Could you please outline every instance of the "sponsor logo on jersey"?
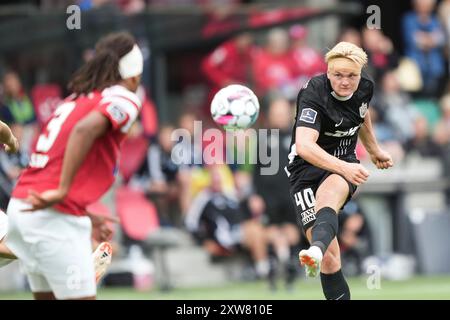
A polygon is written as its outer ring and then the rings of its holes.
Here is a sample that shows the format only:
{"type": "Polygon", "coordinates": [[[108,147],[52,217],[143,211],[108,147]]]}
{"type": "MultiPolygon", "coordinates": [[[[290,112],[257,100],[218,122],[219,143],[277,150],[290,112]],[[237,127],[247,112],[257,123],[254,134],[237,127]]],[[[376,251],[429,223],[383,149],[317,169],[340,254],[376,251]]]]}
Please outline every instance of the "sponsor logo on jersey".
{"type": "Polygon", "coordinates": [[[309,123],[314,124],[316,119],[317,113],[318,112],[310,108],[306,108],[304,109],[303,109],[300,117],[300,121],[303,121],[309,123]]]}
{"type": "Polygon", "coordinates": [[[368,105],[365,101],[359,108],[359,111],[361,118],[364,118],[367,113],[368,109],[368,105]]]}
{"type": "Polygon", "coordinates": [[[352,136],[358,131],[359,127],[363,124],[361,124],[357,126],[349,129],[345,131],[337,130],[334,132],[325,132],[325,136],[340,137],[352,136]]]}
{"type": "Polygon", "coordinates": [[[106,109],[112,118],[114,120],[118,123],[122,123],[127,117],[126,113],[117,106],[113,104],[110,104],[106,109]]]}

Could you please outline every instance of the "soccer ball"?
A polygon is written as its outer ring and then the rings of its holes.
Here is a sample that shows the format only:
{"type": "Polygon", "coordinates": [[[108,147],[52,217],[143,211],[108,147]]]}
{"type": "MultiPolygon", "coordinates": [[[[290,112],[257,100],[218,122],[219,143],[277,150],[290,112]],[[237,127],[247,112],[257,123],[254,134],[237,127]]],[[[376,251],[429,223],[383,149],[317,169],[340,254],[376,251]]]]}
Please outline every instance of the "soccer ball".
{"type": "Polygon", "coordinates": [[[258,99],[252,90],[242,85],[233,84],[219,90],[214,97],[211,104],[211,114],[213,119],[218,125],[222,126],[226,129],[245,129],[251,126],[255,122],[258,117],[260,108],[258,99]]]}

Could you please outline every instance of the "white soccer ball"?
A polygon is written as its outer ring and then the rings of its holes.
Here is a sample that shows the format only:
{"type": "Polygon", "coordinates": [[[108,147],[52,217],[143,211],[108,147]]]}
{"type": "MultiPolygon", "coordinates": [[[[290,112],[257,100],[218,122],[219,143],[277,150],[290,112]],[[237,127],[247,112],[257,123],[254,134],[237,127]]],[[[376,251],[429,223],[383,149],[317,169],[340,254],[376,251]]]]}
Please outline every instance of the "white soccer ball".
{"type": "Polygon", "coordinates": [[[219,90],[214,97],[211,104],[211,115],[213,119],[218,125],[222,126],[226,129],[245,129],[253,125],[258,117],[260,108],[258,99],[251,89],[245,86],[236,84],[232,84],[219,90]]]}

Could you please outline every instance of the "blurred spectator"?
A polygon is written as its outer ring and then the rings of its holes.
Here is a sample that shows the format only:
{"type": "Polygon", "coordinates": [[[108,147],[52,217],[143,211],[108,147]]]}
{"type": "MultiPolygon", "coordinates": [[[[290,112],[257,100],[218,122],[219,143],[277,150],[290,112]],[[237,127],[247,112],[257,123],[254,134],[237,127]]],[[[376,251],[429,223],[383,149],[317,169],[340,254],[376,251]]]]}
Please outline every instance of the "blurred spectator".
{"type": "MultiPolygon", "coordinates": [[[[81,10],[86,11],[104,6],[109,5],[115,5],[115,1],[109,0],[78,0],[78,5],[80,6],[81,10]]],[[[56,1],[52,1],[55,2],[61,2],[58,0],[56,1]]],[[[65,8],[68,6],[67,5],[63,7],[65,8]]],[[[47,0],[47,2],[51,2],[49,1],[47,0]]],[[[72,2],[74,1],[69,1],[72,2]]]]}
{"type": "Polygon", "coordinates": [[[221,34],[229,33],[233,31],[239,30],[241,26],[241,17],[238,13],[238,9],[240,5],[241,0],[196,0],[201,5],[202,9],[208,16],[208,21],[205,25],[202,30],[202,35],[206,38],[221,34]]]}
{"type": "Polygon", "coordinates": [[[186,225],[188,229],[200,242],[205,249],[213,256],[219,256],[230,255],[241,246],[242,247],[249,250],[254,263],[256,272],[259,277],[266,277],[269,273],[270,265],[268,260],[267,245],[266,237],[263,226],[256,220],[246,214],[235,197],[231,193],[224,192],[220,167],[225,165],[213,165],[208,168],[211,180],[210,186],[196,196],[186,216],[186,225]]]}
{"type": "Polygon", "coordinates": [[[254,54],[253,43],[253,37],[250,33],[246,32],[240,34],[228,41],[224,43],[217,48],[202,61],[202,69],[210,84],[210,91],[208,99],[208,109],[206,113],[209,114],[209,104],[216,92],[220,90],[221,88],[231,84],[238,84],[249,85],[251,81],[251,71],[250,69],[254,54]]]}
{"type": "Polygon", "coordinates": [[[370,228],[367,223],[365,215],[359,205],[354,201],[350,201],[346,205],[340,212],[338,216],[339,220],[338,238],[343,264],[343,270],[346,275],[353,276],[362,274],[362,268],[361,264],[363,259],[371,255],[373,251],[370,228]]]}
{"type": "MultiPolygon", "coordinates": [[[[380,145],[380,147],[390,153],[394,161],[397,162],[402,160],[404,156],[404,151],[402,146],[399,140],[393,127],[387,122],[380,119],[380,113],[374,108],[369,108],[369,112],[376,137],[380,145]]],[[[368,154],[366,150],[359,141],[357,147],[357,154],[359,159],[364,160],[368,154]]]]}
{"type": "Polygon", "coordinates": [[[440,101],[441,108],[442,112],[442,118],[438,122],[435,129],[434,135],[434,139],[440,146],[445,146],[450,144],[450,93],[448,93],[442,97],[440,101]]]}
{"type": "Polygon", "coordinates": [[[181,226],[180,204],[179,206],[180,196],[180,187],[178,179],[179,166],[172,161],[172,150],[174,143],[171,139],[171,135],[174,129],[171,125],[166,125],[161,128],[159,132],[157,141],[152,143],[148,149],[146,160],[138,171],[132,178],[130,183],[133,187],[137,187],[145,192],[154,202],[157,207],[160,223],[162,225],[166,225],[181,226]]]}
{"type": "Polygon", "coordinates": [[[275,28],[270,30],[267,36],[265,47],[259,50],[257,55],[255,56],[253,68],[256,91],[256,95],[263,97],[268,95],[271,91],[279,91],[284,92],[283,90],[290,92],[289,88],[291,87],[294,74],[294,65],[289,50],[289,37],[287,32],[283,29],[279,28],[275,28]]]}
{"type": "Polygon", "coordinates": [[[13,133],[20,142],[20,152],[26,155],[29,154],[31,144],[36,132],[36,120],[34,108],[29,98],[24,89],[17,73],[13,72],[9,72],[4,75],[3,79],[4,101],[5,107],[0,110],[1,119],[10,126],[13,133]]]}
{"type": "Polygon", "coordinates": [[[353,28],[346,28],[341,34],[339,38],[338,42],[344,41],[345,42],[349,42],[354,44],[360,47],[362,47],[362,42],[361,35],[359,31],[353,28]]]}
{"type": "Polygon", "coordinates": [[[428,127],[428,123],[425,117],[420,116],[415,119],[414,125],[415,129],[415,133],[413,137],[409,140],[407,142],[405,146],[405,150],[407,153],[416,152],[423,157],[439,157],[442,155],[441,150],[437,144],[433,140],[430,136],[428,127]]]}
{"type": "Polygon", "coordinates": [[[236,130],[233,134],[234,143],[227,142],[226,146],[228,150],[226,150],[228,159],[232,159],[235,161],[229,161],[229,167],[233,172],[236,188],[241,199],[248,197],[251,193],[252,185],[252,174],[257,155],[257,136],[252,128],[245,130],[236,130]]]}
{"type": "Polygon", "coordinates": [[[130,14],[130,15],[139,13],[143,11],[144,11],[146,4],[144,0],[118,0],[117,2],[121,10],[124,14],[130,14]]]}
{"type": "Polygon", "coordinates": [[[446,46],[445,51],[447,59],[447,63],[450,52],[450,0],[442,0],[438,7],[438,12],[441,25],[442,25],[446,35],[446,46]]]}
{"type": "Polygon", "coordinates": [[[403,143],[410,139],[414,136],[414,121],[419,115],[419,114],[414,107],[408,94],[402,91],[396,74],[394,71],[387,71],[381,79],[381,90],[376,93],[374,99],[373,104],[376,109],[379,116],[380,120],[386,122],[394,129],[395,139],[403,143]]]}
{"type": "Polygon", "coordinates": [[[198,172],[201,177],[201,170],[195,170],[196,167],[201,167],[203,163],[202,142],[202,137],[197,135],[202,135],[201,130],[195,130],[195,124],[196,118],[194,114],[188,112],[181,115],[179,119],[179,129],[184,130],[184,133],[189,135],[189,141],[176,141],[172,151],[175,157],[180,157],[176,159],[180,163],[178,177],[180,185],[180,191],[179,195],[180,199],[180,205],[182,214],[186,214],[196,190],[192,185],[197,182],[194,178],[198,172]]]}
{"type": "Polygon", "coordinates": [[[442,85],[441,80],[445,73],[444,60],[442,49],[445,42],[445,38],[443,30],[438,20],[433,13],[436,1],[434,0],[413,0],[414,11],[405,14],[402,21],[403,37],[405,44],[405,49],[406,55],[414,60],[418,65],[420,69],[424,86],[422,92],[424,95],[433,96],[439,95],[442,85]]]}
{"type": "MultiPolygon", "coordinates": [[[[440,103],[442,111],[442,117],[437,124],[434,133],[433,140],[438,144],[442,151],[443,159],[444,163],[444,171],[447,178],[450,178],[450,94],[448,93],[442,97],[440,103]]],[[[447,200],[450,205],[450,189],[447,192],[447,200]]]]}
{"type": "Polygon", "coordinates": [[[308,46],[307,43],[308,30],[302,25],[294,25],[289,30],[289,35],[291,39],[291,47],[290,51],[294,64],[294,77],[297,83],[295,87],[296,91],[295,96],[298,92],[298,88],[300,88],[312,77],[327,71],[327,66],[322,55],[314,49],[308,46]]]}
{"type": "MultiPolygon", "coordinates": [[[[254,183],[255,195],[251,196],[251,201],[259,201],[264,208],[264,222],[268,238],[274,249],[276,257],[279,263],[284,270],[286,277],[287,284],[291,286],[296,274],[296,269],[295,267],[298,262],[297,254],[300,235],[296,220],[296,212],[290,197],[290,193],[285,170],[288,163],[288,156],[290,152],[290,144],[292,132],[293,109],[287,100],[283,98],[276,98],[269,104],[267,128],[271,129],[267,138],[259,140],[258,147],[263,149],[262,153],[271,156],[272,163],[268,164],[263,163],[259,157],[257,164],[254,169],[254,183]],[[275,175],[264,175],[260,170],[269,165],[274,165],[274,161],[278,162],[276,165],[278,169],[275,175]],[[279,138],[272,132],[277,129],[279,130],[279,138]]],[[[261,154],[260,148],[257,154],[261,154]]]]}
{"type": "Polygon", "coordinates": [[[368,65],[369,73],[371,74],[375,81],[379,81],[385,72],[398,66],[398,55],[395,53],[393,45],[390,39],[384,35],[380,29],[373,29],[363,28],[362,33],[363,47],[368,55],[368,65]]]}

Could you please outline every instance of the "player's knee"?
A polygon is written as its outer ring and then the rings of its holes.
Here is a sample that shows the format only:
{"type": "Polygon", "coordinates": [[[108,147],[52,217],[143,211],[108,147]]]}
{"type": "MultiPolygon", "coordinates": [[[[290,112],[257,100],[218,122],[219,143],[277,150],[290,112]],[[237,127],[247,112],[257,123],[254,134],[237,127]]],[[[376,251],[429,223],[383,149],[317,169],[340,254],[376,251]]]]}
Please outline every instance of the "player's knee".
{"type": "Polygon", "coordinates": [[[322,260],[321,264],[321,268],[324,273],[333,273],[337,271],[341,268],[341,264],[340,257],[332,251],[328,250],[325,254],[322,260]]]}
{"type": "Polygon", "coordinates": [[[336,197],[336,194],[331,192],[326,191],[316,196],[315,209],[316,212],[325,207],[329,207],[334,209],[335,211],[339,210],[337,208],[339,202],[341,202],[340,198],[336,197]]]}

